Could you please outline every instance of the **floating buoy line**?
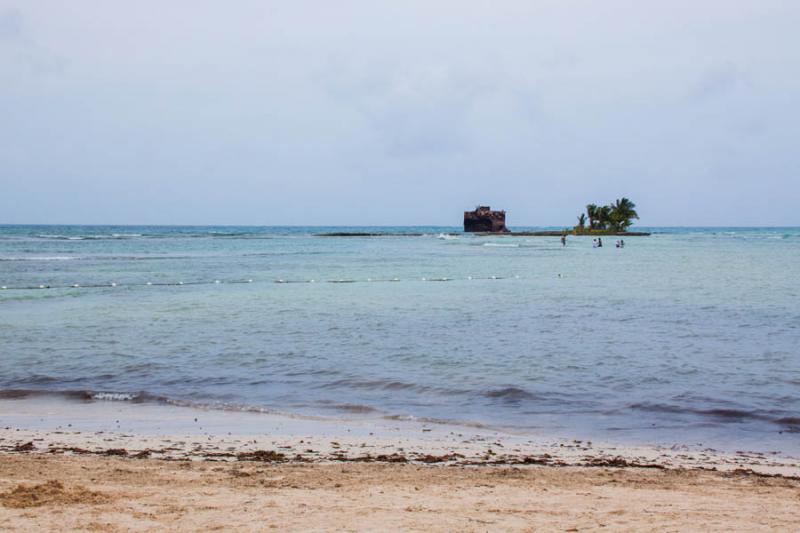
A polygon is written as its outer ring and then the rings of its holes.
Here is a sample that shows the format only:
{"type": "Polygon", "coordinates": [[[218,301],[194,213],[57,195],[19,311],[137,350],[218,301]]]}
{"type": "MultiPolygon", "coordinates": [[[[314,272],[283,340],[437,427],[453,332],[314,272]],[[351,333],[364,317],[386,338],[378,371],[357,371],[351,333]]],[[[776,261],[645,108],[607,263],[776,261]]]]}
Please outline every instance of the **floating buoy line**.
{"type": "MultiPolygon", "coordinates": [[[[255,279],[244,279],[224,280],[217,279],[210,281],[193,281],[126,283],[111,282],[107,283],[56,285],[44,284],[25,286],[0,286],[0,291],[15,290],[80,289],[139,287],[171,287],[197,285],[246,284],[255,283],[255,279]]],[[[269,283],[280,284],[302,284],[325,283],[335,284],[413,282],[439,282],[485,280],[521,279],[519,275],[506,277],[500,276],[478,277],[468,276],[464,278],[436,277],[406,278],[381,278],[349,279],[343,278],[319,280],[313,279],[297,280],[285,279],[263,280],[269,283]]]]}

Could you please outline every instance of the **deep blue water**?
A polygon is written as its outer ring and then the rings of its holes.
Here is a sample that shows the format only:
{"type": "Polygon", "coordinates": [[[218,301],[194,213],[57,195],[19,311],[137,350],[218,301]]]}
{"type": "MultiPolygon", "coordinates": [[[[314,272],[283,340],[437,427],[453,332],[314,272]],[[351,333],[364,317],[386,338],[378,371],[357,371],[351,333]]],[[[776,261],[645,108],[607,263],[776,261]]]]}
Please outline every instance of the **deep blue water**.
{"type": "Polygon", "coordinates": [[[728,444],[800,452],[800,231],[796,228],[652,228],[652,237],[627,238],[621,250],[607,236],[604,248],[592,249],[591,238],[570,237],[566,248],[555,238],[463,235],[457,228],[334,228],[67,226],[0,226],[0,341],[0,395],[12,396],[24,391],[71,393],[88,390],[88,397],[162,401],[329,416],[408,417],[464,421],[553,435],[601,435],[608,438],[728,444]],[[325,231],[408,232],[424,236],[319,237],[325,231]]]}

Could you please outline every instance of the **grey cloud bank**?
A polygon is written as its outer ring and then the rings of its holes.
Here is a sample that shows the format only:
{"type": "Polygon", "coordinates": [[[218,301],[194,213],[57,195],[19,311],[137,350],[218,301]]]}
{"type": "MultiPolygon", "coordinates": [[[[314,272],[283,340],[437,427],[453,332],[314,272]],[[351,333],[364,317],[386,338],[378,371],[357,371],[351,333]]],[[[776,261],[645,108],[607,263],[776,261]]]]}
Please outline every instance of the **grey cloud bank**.
{"type": "Polygon", "coordinates": [[[460,224],[460,211],[481,202],[508,209],[511,225],[572,225],[583,204],[627,196],[637,201],[644,225],[800,225],[800,155],[797,150],[800,42],[800,4],[786,1],[637,2],[633,1],[427,2],[100,2],[0,2],[0,223],[327,224],[460,224]]]}

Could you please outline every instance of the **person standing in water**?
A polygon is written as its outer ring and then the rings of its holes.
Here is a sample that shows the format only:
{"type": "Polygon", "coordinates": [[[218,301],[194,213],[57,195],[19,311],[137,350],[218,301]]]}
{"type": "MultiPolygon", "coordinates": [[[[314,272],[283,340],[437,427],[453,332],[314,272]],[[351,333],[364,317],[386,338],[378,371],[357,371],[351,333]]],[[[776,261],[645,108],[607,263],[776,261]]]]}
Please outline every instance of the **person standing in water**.
{"type": "Polygon", "coordinates": [[[602,241],[603,240],[599,237],[598,236],[597,243],[598,243],[597,245],[598,247],[602,247],[603,246],[602,241]]]}
{"type": "Polygon", "coordinates": [[[562,247],[565,246],[566,246],[566,235],[562,233],[561,240],[562,247]]]}

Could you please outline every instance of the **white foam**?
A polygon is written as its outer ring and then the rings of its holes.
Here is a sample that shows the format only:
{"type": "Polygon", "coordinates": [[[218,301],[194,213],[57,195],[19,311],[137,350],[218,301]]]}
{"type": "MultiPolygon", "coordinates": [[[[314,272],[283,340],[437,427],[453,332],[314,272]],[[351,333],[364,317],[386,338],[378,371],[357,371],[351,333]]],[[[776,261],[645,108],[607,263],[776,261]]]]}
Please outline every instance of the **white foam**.
{"type": "Polygon", "coordinates": [[[71,256],[7,256],[5,257],[0,257],[0,261],[61,261],[74,260],[78,258],[71,256]]]}
{"type": "Polygon", "coordinates": [[[127,393],[103,392],[92,393],[92,399],[98,400],[115,401],[129,401],[133,400],[137,398],[137,394],[127,393]]]}

